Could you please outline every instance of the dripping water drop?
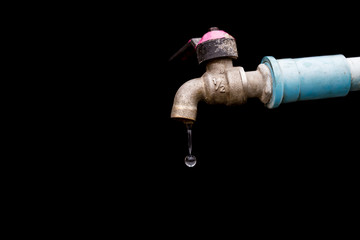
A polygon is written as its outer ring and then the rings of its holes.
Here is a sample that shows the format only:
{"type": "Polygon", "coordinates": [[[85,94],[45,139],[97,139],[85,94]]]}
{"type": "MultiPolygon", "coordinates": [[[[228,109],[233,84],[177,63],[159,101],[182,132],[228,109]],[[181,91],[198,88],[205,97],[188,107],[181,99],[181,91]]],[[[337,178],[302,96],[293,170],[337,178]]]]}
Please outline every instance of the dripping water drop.
{"type": "Polygon", "coordinates": [[[185,162],[186,166],[191,167],[195,166],[196,162],[196,157],[192,155],[187,155],[185,158],[185,162]]]}

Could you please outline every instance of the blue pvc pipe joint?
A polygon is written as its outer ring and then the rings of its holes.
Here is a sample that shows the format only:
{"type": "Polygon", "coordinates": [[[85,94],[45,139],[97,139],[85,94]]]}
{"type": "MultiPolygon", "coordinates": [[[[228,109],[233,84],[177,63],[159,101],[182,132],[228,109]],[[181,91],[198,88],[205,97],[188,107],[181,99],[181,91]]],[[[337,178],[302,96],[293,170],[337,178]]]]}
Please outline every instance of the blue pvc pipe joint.
{"type": "Polygon", "coordinates": [[[270,100],[267,104],[268,108],[277,108],[281,103],[285,103],[306,100],[327,98],[344,96],[349,93],[351,85],[351,73],[350,68],[346,59],[343,55],[332,55],[330,56],[325,56],[290,59],[283,59],[277,60],[273,57],[267,56],[262,59],[262,63],[269,67],[272,75],[272,96],[270,100]]]}

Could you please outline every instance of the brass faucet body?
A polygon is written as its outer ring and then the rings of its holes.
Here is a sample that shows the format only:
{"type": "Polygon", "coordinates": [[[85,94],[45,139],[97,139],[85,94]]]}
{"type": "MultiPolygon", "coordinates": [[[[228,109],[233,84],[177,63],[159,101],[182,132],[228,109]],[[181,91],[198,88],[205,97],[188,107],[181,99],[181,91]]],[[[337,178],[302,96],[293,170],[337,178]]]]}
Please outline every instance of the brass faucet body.
{"type": "Polygon", "coordinates": [[[246,102],[248,98],[258,98],[265,104],[269,101],[272,93],[272,81],[270,69],[264,64],[260,64],[255,71],[247,72],[246,73],[242,67],[234,67],[231,58],[218,58],[207,61],[206,70],[202,77],[191,80],[183,84],[178,90],[175,96],[170,118],[176,118],[185,122],[190,121],[196,121],[197,107],[199,101],[204,101],[208,104],[240,105],[246,102]]]}

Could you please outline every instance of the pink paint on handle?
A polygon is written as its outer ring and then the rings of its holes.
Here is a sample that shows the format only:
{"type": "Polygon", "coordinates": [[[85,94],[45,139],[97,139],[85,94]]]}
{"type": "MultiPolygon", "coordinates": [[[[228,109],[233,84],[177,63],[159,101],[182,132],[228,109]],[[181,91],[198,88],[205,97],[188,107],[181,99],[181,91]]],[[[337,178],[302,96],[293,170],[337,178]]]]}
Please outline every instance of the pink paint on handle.
{"type": "Polygon", "coordinates": [[[200,44],[207,41],[215,39],[226,38],[233,38],[232,36],[225,32],[221,30],[216,30],[214,31],[210,31],[205,34],[201,39],[198,44],[200,44]]]}

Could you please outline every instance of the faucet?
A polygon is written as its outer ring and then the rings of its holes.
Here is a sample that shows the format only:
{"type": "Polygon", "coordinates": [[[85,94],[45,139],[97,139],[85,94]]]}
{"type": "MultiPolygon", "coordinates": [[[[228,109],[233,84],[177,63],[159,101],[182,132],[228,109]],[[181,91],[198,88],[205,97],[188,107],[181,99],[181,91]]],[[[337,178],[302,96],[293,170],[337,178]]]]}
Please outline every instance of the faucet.
{"type": "Polygon", "coordinates": [[[345,96],[351,91],[360,91],[360,57],[347,58],[341,54],[337,55],[321,56],[316,57],[277,59],[271,56],[264,57],[255,71],[245,72],[242,67],[233,66],[233,60],[238,58],[238,53],[235,38],[229,34],[213,26],[202,38],[193,38],[182,48],[169,59],[172,60],[190,52],[196,52],[199,64],[206,64],[206,71],[201,77],[185,82],[178,90],[175,96],[171,113],[171,118],[178,119],[186,123],[193,123],[196,119],[198,101],[204,101],[208,104],[240,105],[246,103],[248,98],[258,98],[267,108],[276,108],[282,103],[345,96]]]}

